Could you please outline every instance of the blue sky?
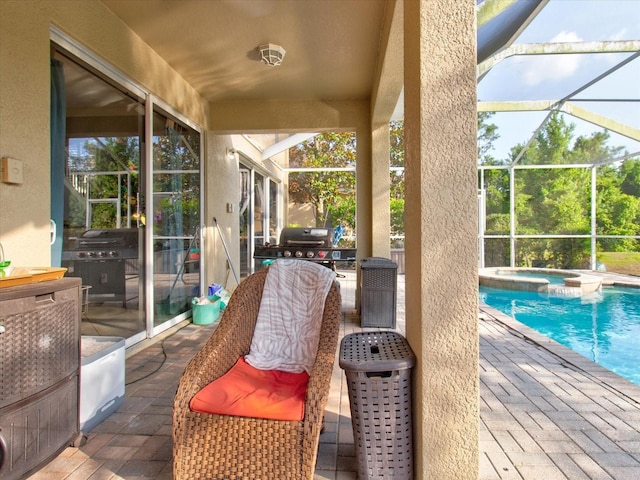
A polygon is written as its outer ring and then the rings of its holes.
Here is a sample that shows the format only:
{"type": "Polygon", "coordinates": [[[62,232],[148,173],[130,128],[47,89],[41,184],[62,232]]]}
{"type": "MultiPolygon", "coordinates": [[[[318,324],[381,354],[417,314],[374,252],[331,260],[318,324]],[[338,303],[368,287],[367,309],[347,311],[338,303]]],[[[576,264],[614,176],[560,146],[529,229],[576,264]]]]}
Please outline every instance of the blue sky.
{"type": "MultiPolygon", "coordinates": [[[[478,97],[480,101],[557,100],[571,93],[631,54],[601,54],[526,56],[511,57],[498,64],[478,85],[478,97]]],[[[515,43],[526,43],[617,40],[640,40],[640,0],[551,0],[547,5],[521,34],[515,43]]],[[[525,143],[546,116],[546,112],[520,112],[516,113],[497,113],[490,121],[498,125],[501,138],[494,145],[493,155],[500,160],[506,158],[511,147],[518,143],[525,143]]],[[[640,57],[583,92],[576,98],[589,99],[640,99],[640,57]]],[[[575,104],[640,129],[640,102],[610,102],[580,102],[575,104]]],[[[612,133],[610,146],[623,146],[630,152],[640,152],[640,142],[612,133]]],[[[576,125],[576,136],[589,134],[603,129],[575,117],[567,116],[567,121],[576,125]]]]}

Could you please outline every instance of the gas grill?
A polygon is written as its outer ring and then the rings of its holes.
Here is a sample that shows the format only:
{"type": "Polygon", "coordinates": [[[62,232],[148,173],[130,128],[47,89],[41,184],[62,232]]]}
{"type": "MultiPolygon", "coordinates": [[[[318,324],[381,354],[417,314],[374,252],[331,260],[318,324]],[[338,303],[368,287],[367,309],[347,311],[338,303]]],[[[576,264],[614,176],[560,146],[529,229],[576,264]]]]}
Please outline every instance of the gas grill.
{"type": "Polygon", "coordinates": [[[356,248],[336,248],[333,244],[334,231],[330,228],[308,228],[288,227],[282,229],[279,245],[275,246],[268,245],[255,247],[254,258],[259,259],[298,258],[322,263],[326,262],[332,264],[336,261],[354,261],[356,256],[356,248]]]}
{"type": "Polygon", "coordinates": [[[138,229],[131,228],[121,229],[93,229],[87,230],[78,237],[71,237],[62,257],[63,265],[68,268],[67,276],[81,277],[84,286],[90,286],[89,295],[90,299],[95,299],[122,301],[126,301],[126,274],[137,274],[138,244],[138,229]]]}

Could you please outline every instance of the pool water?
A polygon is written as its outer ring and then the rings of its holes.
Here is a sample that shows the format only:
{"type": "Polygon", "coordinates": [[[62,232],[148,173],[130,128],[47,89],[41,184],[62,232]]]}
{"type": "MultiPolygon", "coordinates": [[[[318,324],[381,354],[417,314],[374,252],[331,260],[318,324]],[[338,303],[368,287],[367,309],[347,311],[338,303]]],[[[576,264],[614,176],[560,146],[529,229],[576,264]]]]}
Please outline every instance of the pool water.
{"type": "Polygon", "coordinates": [[[630,288],[606,287],[601,291],[576,298],[567,298],[548,295],[544,293],[499,289],[480,286],[480,301],[510,316],[550,338],[640,386],[640,289],[630,288]]]}

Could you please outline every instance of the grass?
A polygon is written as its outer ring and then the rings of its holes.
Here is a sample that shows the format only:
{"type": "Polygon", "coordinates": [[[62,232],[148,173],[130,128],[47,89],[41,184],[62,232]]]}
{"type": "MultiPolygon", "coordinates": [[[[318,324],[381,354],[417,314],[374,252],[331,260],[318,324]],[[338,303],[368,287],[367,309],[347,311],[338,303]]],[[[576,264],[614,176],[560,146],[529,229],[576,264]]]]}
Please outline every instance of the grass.
{"type": "Polygon", "coordinates": [[[632,275],[640,276],[640,252],[600,252],[597,256],[597,260],[605,265],[607,272],[611,272],[632,275]]]}

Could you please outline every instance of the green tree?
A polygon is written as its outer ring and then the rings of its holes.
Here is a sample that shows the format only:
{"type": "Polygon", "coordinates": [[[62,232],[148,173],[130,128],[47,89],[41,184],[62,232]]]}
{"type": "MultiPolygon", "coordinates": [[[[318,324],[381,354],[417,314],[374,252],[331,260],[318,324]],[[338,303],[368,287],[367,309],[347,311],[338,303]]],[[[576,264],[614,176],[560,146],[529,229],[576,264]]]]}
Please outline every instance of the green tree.
{"type": "Polygon", "coordinates": [[[509,196],[510,192],[509,169],[490,169],[484,170],[483,176],[484,180],[486,227],[486,233],[491,234],[508,234],[510,230],[509,215],[509,196]]]}
{"type": "MultiPolygon", "coordinates": [[[[596,218],[597,234],[604,235],[632,236],[640,234],[640,197],[627,193],[635,190],[633,182],[629,182],[629,167],[624,167],[632,162],[627,161],[619,168],[611,164],[598,167],[597,186],[597,201],[596,218]]],[[[612,252],[637,251],[639,247],[638,242],[631,239],[600,239],[599,244],[600,250],[612,252]]],[[[635,188],[640,187],[636,182],[635,188]]]]}
{"type": "Polygon", "coordinates": [[[620,167],[621,189],[623,193],[636,197],[640,197],[640,158],[625,160],[620,167]]]}
{"type": "MultiPolygon", "coordinates": [[[[69,163],[73,172],[87,172],[87,193],[91,199],[114,199],[114,202],[92,203],[91,208],[91,228],[114,228],[117,224],[118,213],[124,225],[129,213],[129,205],[135,213],[137,201],[137,194],[139,187],[139,160],[140,154],[138,137],[95,137],[86,140],[83,145],[82,155],[70,155],[69,163]],[[115,201],[118,197],[121,201],[119,213],[115,201]]],[[[84,228],[87,214],[85,198],[78,195],[70,195],[69,200],[67,220],[67,228],[84,228]]]]}
{"type": "Polygon", "coordinates": [[[495,112],[478,112],[477,117],[477,145],[478,165],[483,165],[498,164],[494,157],[492,157],[489,153],[493,147],[493,143],[499,138],[498,129],[497,125],[488,122],[490,118],[495,115],[495,112]]]}
{"type": "MultiPolygon", "coordinates": [[[[554,112],[549,118],[542,129],[538,132],[535,138],[522,157],[521,163],[527,165],[545,165],[564,164],[569,163],[568,158],[570,154],[571,141],[575,130],[575,125],[566,123],[563,116],[554,112]]],[[[517,149],[511,152],[513,153],[517,152],[517,149]]]]}
{"type": "MultiPolygon", "coordinates": [[[[405,159],[404,136],[404,122],[398,121],[394,121],[390,123],[390,192],[390,232],[392,236],[404,236],[405,232],[404,214],[405,208],[405,159]]],[[[401,240],[392,240],[391,247],[401,247],[403,243],[401,240]]]]}
{"type": "MultiPolygon", "coordinates": [[[[563,234],[589,234],[591,230],[591,168],[543,168],[516,171],[516,233],[544,235],[563,234]]],[[[575,125],[565,123],[564,116],[554,113],[521,157],[521,163],[527,165],[596,164],[619,155],[621,148],[608,146],[609,134],[604,131],[578,137],[572,145],[572,139],[575,125]]],[[[631,167],[618,168],[613,164],[604,164],[598,168],[596,216],[597,232],[601,234],[618,235],[636,235],[639,216],[636,198],[625,194],[622,190],[623,178],[635,169],[631,167]]],[[[590,243],[588,239],[538,239],[519,241],[518,254],[518,264],[529,265],[534,262],[542,262],[549,266],[560,268],[574,268],[585,267],[590,254],[590,243]]],[[[628,249],[633,242],[621,240],[603,240],[601,245],[617,249],[628,249]]],[[[524,147],[520,145],[512,149],[512,158],[516,158],[524,147]]],[[[633,191],[634,180],[627,183],[633,191]]]]}
{"type": "MultiPolygon", "coordinates": [[[[485,233],[495,235],[508,234],[510,230],[509,213],[509,169],[486,169],[478,171],[479,187],[484,192],[485,204],[485,233]]],[[[501,166],[506,164],[506,160],[498,160],[490,154],[494,142],[499,138],[498,127],[489,121],[496,112],[478,112],[477,121],[477,161],[480,166],[501,166]]],[[[503,260],[508,257],[508,242],[497,240],[490,240],[485,243],[485,261],[493,265],[503,265],[503,260]]]]}
{"type": "Polygon", "coordinates": [[[405,165],[404,128],[404,122],[400,121],[392,121],[390,124],[390,166],[392,169],[390,179],[390,195],[392,199],[404,199],[405,191],[405,173],[404,169],[405,165]]]}
{"type": "MultiPolygon", "coordinates": [[[[330,226],[334,227],[340,224],[352,232],[355,228],[355,172],[343,171],[322,172],[318,171],[303,171],[289,173],[289,200],[297,204],[312,204],[314,208],[316,226],[330,226]]],[[[314,168],[351,167],[355,166],[356,154],[356,141],[355,134],[350,132],[326,132],[315,136],[309,140],[293,147],[289,152],[289,163],[291,168],[314,168]]]]}
{"type": "MultiPolygon", "coordinates": [[[[392,198],[390,200],[390,234],[393,236],[404,236],[405,232],[404,225],[404,215],[405,203],[404,199],[392,198]]],[[[400,240],[392,241],[392,247],[400,247],[404,243],[400,240]]]]}
{"type": "Polygon", "coordinates": [[[154,234],[164,236],[172,236],[193,235],[200,224],[199,207],[200,203],[199,152],[199,136],[196,132],[176,124],[166,127],[163,134],[154,138],[154,168],[156,172],[153,178],[154,184],[153,188],[154,192],[165,192],[155,196],[154,215],[154,234]]]}
{"type": "Polygon", "coordinates": [[[607,145],[610,138],[609,132],[603,131],[601,132],[595,132],[588,137],[581,136],[577,138],[569,157],[570,162],[576,164],[582,163],[591,164],[618,156],[623,149],[622,147],[612,147],[607,145]]]}
{"type": "MultiPolygon", "coordinates": [[[[568,234],[584,234],[589,232],[590,222],[590,176],[587,170],[571,168],[531,169],[517,170],[515,178],[515,215],[516,233],[521,235],[568,234]]],[[[564,117],[554,113],[523,153],[524,145],[518,145],[511,150],[512,161],[521,154],[520,163],[524,165],[556,165],[569,163],[572,156],[571,141],[575,125],[565,123],[564,117]]],[[[520,240],[516,255],[518,265],[529,266],[541,264],[558,268],[568,268],[574,262],[583,263],[584,246],[572,239],[531,239],[524,241],[520,240]]]]}

